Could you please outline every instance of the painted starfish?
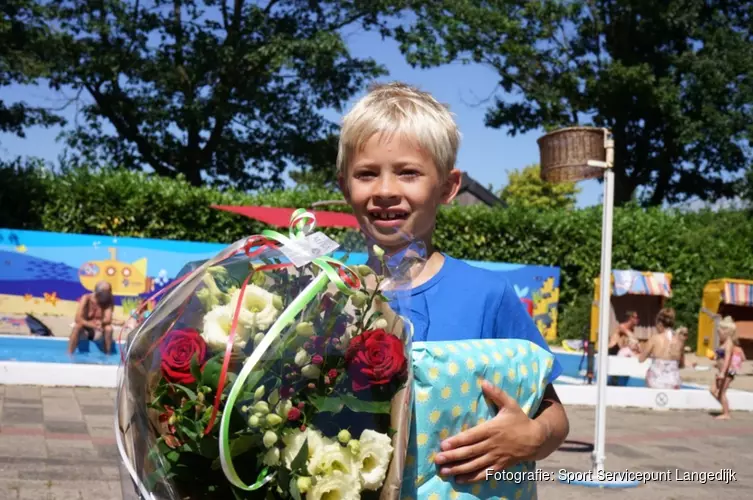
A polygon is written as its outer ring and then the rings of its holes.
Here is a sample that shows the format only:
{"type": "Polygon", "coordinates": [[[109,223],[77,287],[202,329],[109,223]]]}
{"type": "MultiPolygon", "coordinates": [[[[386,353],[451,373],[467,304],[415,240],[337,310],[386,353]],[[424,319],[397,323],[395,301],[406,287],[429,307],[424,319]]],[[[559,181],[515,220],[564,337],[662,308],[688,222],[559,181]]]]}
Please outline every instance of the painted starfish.
{"type": "Polygon", "coordinates": [[[55,306],[58,299],[56,293],[57,292],[48,293],[44,292],[44,298],[45,302],[48,302],[55,306]]]}

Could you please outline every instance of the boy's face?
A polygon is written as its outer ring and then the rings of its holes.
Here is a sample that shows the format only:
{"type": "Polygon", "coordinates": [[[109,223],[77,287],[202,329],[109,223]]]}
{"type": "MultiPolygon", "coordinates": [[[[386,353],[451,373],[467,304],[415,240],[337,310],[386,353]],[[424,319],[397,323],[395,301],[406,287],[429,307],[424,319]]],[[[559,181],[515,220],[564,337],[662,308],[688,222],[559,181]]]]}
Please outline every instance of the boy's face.
{"type": "Polygon", "coordinates": [[[378,245],[388,251],[398,250],[415,238],[430,244],[439,205],[451,202],[460,187],[460,172],[454,169],[449,175],[441,176],[431,156],[419,148],[411,141],[398,137],[384,139],[378,134],[368,140],[361,151],[357,152],[340,179],[341,188],[364,232],[378,245]]]}

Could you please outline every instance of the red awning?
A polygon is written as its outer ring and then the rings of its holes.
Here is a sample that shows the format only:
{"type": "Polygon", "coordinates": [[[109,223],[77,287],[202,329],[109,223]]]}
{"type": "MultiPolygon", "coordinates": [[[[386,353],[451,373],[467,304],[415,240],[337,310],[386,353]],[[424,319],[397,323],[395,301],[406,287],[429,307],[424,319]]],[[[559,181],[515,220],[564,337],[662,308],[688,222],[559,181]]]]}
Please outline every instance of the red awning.
{"type": "MultiPolygon", "coordinates": [[[[285,227],[289,226],[291,215],[297,209],[291,208],[267,207],[259,206],[235,206],[213,205],[211,207],[221,210],[242,215],[278,227],[285,227]]],[[[356,218],[351,214],[327,211],[316,211],[308,210],[316,216],[316,222],[318,227],[338,227],[359,228],[356,218]]]]}

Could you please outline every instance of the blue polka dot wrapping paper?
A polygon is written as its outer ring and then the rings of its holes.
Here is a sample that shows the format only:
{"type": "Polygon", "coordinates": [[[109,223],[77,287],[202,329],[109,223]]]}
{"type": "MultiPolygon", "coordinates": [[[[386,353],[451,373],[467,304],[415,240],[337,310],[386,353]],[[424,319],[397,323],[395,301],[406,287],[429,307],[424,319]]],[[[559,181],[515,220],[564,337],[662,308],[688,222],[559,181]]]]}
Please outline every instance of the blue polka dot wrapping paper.
{"type": "MultiPolygon", "coordinates": [[[[402,500],[528,500],[537,498],[535,481],[484,480],[468,484],[457,484],[452,477],[441,477],[434,459],[443,440],[493,418],[498,410],[486,398],[481,389],[481,381],[486,379],[515,399],[525,413],[531,417],[537,412],[552,370],[555,356],[531,341],[520,339],[481,339],[483,340],[415,342],[412,349],[415,394],[410,436],[401,496],[402,500]]],[[[527,472],[534,472],[535,462],[527,462],[506,469],[507,477],[525,477],[527,472]]]]}

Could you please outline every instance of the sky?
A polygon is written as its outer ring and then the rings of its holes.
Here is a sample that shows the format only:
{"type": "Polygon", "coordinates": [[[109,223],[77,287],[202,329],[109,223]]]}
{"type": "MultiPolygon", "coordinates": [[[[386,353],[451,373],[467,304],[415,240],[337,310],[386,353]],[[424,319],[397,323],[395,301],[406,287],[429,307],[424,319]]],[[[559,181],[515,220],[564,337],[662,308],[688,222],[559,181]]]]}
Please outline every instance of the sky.
{"type": "MultiPolygon", "coordinates": [[[[508,183],[508,172],[539,162],[537,139],[545,133],[541,130],[511,137],[505,129],[492,129],[484,125],[485,112],[494,96],[505,97],[498,87],[494,70],[484,66],[455,64],[427,70],[413,69],[400,53],[396,42],[382,39],[377,33],[361,32],[349,32],[346,39],[354,57],[371,57],[388,69],[389,75],[379,79],[383,81],[399,80],[416,86],[431,93],[454,113],[463,137],[458,157],[458,167],[484,186],[492,186],[496,191],[508,183]]],[[[0,134],[0,157],[11,158],[17,156],[33,155],[55,163],[64,146],[55,140],[61,128],[46,129],[36,127],[27,129],[25,140],[9,134],[0,134]]],[[[6,102],[24,100],[31,104],[44,103],[49,106],[58,106],[65,100],[62,96],[41,86],[31,87],[14,86],[1,89],[0,94],[6,102]]],[[[596,180],[580,182],[581,192],[576,203],[580,208],[600,204],[602,187],[596,180]]],[[[63,114],[72,122],[76,111],[71,105],[63,114]]],[[[345,105],[345,109],[363,95],[365,89],[345,105]]],[[[339,115],[328,111],[327,118],[339,121],[339,115]]]]}

